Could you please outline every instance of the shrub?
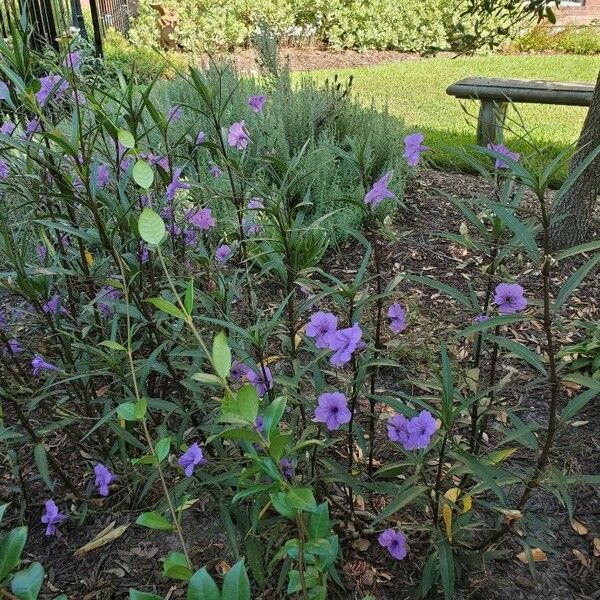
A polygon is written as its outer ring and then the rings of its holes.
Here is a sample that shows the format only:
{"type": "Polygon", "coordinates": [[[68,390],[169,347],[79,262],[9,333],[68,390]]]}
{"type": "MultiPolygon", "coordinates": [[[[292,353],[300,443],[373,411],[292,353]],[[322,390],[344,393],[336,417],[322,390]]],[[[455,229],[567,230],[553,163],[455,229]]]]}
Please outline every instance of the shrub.
{"type": "Polygon", "coordinates": [[[538,25],[522,36],[515,39],[510,48],[521,52],[544,52],[548,51],[584,55],[591,55],[600,53],[600,29],[595,26],[578,27],[572,24],[560,29],[544,25],[538,25]]]}

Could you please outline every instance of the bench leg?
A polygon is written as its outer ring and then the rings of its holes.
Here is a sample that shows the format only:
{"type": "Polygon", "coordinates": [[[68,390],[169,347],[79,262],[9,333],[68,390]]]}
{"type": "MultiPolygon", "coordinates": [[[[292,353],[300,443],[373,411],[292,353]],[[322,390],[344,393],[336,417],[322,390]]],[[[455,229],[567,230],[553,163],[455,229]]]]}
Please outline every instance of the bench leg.
{"type": "Polygon", "coordinates": [[[503,130],[507,107],[507,103],[486,100],[481,102],[479,114],[477,133],[477,144],[485,147],[490,143],[502,143],[503,139],[503,130]]]}

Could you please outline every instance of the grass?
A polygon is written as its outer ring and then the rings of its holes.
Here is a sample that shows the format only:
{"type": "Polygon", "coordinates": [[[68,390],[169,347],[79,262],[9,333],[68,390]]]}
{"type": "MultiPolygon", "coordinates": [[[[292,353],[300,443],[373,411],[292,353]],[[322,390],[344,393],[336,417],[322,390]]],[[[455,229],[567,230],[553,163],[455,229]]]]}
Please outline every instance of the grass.
{"type": "MultiPolygon", "coordinates": [[[[391,114],[402,118],[408,128],[425,132],[427,144],[436,151],[431,155],[438,167],[465,170],[467,165],[451,152],[450,147],[461,147],[474,143],[479,103],[474,101],[460,101],[446,94],[446,88],[452,83],[467,76],[482,76],[523,79],[547,79],[561,81],[595,81],[600,67],[600,57],[552,55],[495,55],[489,56],[456,58],[440,57],[406,61],[392,64],[332,71],[318,71],[312,74],[322,81],[336,73],[342,77],[354,76],[354,91],[364,103],[374,102],[377,107],[387,107],[391,114]]],[[[509,108],[505,143],[525,155],[531,154],[531,147],[524,138],[543,148],[546,155],[552,156],[577,140],[587,109],[583,107],[559,106],[535,104],[519,104],[509,108]]]]}

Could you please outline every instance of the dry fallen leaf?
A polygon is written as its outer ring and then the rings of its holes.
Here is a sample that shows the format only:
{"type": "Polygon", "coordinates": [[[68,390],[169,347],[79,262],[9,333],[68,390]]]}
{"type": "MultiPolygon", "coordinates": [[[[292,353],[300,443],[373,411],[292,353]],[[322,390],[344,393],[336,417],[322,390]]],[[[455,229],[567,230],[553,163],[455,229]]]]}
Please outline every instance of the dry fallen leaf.
{"type": "Polygon", "coordinates": [[[578,549],[573,549],[572,552],[573,554],[579,561],[584,567],[589,568],[591,563],[591,562],[588,556],[584,553],[578,549]]]}
{"type": "Polygon", "coordinates": [[[370,547],[371,543],[368,539],[364,538],[355,539],[352,543],[353,548],[362,552],[366,551],[369,547],[370,547]]]}
{"type": "Polygon", "coordinates": [[[600,538],[594,538],[593,541],[593,553],[596,557],[600,556],[600,538]]]}
{"type": "Polygon", "coordinates": [[[581,427],[586,425],[590,422],[588,421],[582,420],[580,421],[575,421],[571,423],[571,426],[574,427],[581,427]]]}
{"type": "MultiPolygon", "coordinates": [[[[531,550],[531,556],[534,562],[544,562],[548,560],[545,552],[539,548],[535,548],[531,550]]],[[[524,564],[528,564],[528,557],[526,552],[522,551],[516,555],[516,558],[524,564]]]]}
{"type": "Polygon", "coordinates": [[[225,561],[221,560],[215,566],[215,568],[220,575],[224,575],[228,572],[230,571],[231,567],[225,561]]]}
{"type": "Polygon", "coordinates": [[[586,525],[574,519],[571,522],[571,526],[573,530],[582,536],[587,535],[588,531],[589,531],[586,525]]]}
{"type": "Polygon", "coordinates": [[[115,523],[113,522],[91,541],[74,552],[74,556],[79,556],[99,548],[106,545],[122,536],[129,526],[129,524],[114,528],[115,523]]]}
{"type": "Polygon", "coordinates": [[[516,521],[520,520],[522,517],[521,511],[517,510],[505,509],[500,510],[504,516],[504,520],[507,525],[510,525],[516,521]]]}

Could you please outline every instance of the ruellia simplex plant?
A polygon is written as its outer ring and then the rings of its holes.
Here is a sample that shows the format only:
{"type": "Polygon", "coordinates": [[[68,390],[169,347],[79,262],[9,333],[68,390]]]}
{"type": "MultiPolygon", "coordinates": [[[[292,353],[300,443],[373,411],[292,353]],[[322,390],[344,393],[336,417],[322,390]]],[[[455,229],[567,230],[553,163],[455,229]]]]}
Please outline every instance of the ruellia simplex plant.
{"type": "MultiPolygon", "coordinates": [[[[491,182],[495,194],[471,203],[452,199],[467,221],[467,229],[447,237],[484,257],[485,271],[465,292],[420,274],[386,272],[385,257],[396,238],[391,218],[427,149],[422,134],[405,135],[384,126],[376,113],[359,111],[337,83],[321,91],[305,86],[295,91],[285,76],[250,85],[224,66],[182,75],[165,107],[158,83],[138,87],[123,76],[111,83],[70,37],[48,73],[40,73],[25,32],[13,29],[11,41],[0,43],[0,100],[4,116],[0,137],[0,248],[4,312],[0,329],[3,456],[12,473],[13,495],[31,529],[52,538],[116,501],[136,512],[136,526],[174,533],[181,546],[163,561],[163,575],[186,584],[188,598],[246,599],[269,588],[274,597],[333,598],[344,586],[338,567],[355,536],[373,538],[392,561],[412,560],[422,572],[415,596],[424,598],[439,587],[451,599],[461,572],[495,555],[497,545],[518,521],[525,549],[530,548],[528,501],[538,488],[554,489],[571,512],[570,485],[597,482],[595,476],[572,477],[553,468],[550,459],[558,430],[598,394],[598,382],[583,374],[564,374],[555,337],[565,302],[600,260],[597,241],[551,255],[548,239],[553,213],[547,184],[568,156],[564,153],[542,169],[531,169],[505,146],[473,150],[472,165],[491,182]],[[398,288],[407,284],[436,288],[460,307],[464,325],[439,345],[439,364],[426,382],[416,380],[389,348],[411,325],[398,288]],[[187,531],[199,499],[221,520],[235,564],[219,587],[206,568],[198,569],[187,531]],[[545,423],[524,422],[513,409],[503,427],[495,426],[496,400],[507,381],[498,374],[505,359],[536,372],[530,389],[543,396],[548,408],[545,423]],[[328,257],[337,255],[341,229],[355,240],[357,264],[342,272],[326,268],[328,257]],[[543,332],[543,352],[537,353],[511,337],[511,324],[536,323],[543,332]],[[539,280],[539,299],[518,283],[516,253],[525,253],[539,280]],[[552,274],[562,260],[586,259],[557,291],[552,274]],[[24,474],[32,456],[48,497],[42,513],[34,498],[38,483],[24,474]],[[467,368],[453,360],[452,350],[466,339],[473,345],[473,359],[467,368]],[[587,388],[568,402],[561,396],[560,379],[569,378],[587,388]],[[58,432],[63,445],[84,458],[67,467],[57,446],[58,432]],[[510,461],[517,451],[530,458],[528,471],[510,461]]],[[[16,597],[37,597],[45,578],[41,564],[32,578],[12,574],[24,545],[23,531],[0,572],[0,585],[16,597]]],[[[131,590],[131,598],[160,598],[153,593],[131,590]]],[[[553,196],[565,194],[585,164],[553,196]]]]}

